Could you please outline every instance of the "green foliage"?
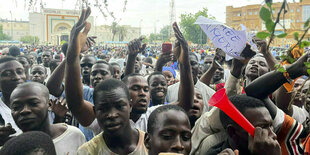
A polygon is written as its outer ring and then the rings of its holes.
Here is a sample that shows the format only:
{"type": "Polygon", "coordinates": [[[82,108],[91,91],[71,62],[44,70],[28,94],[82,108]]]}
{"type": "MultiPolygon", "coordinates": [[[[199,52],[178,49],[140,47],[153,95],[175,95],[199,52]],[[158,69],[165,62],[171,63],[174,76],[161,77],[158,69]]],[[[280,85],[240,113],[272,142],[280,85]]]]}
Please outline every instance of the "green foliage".
{"type": "Polygon", "coordinates": [[[181,18],[180,27],[183,32],[183,34],[186,39],[187,40],[192,42],[196,44],[205,44],[207,40],[207,36],[206,35],[201,29],[199,25],[194,24],[194,23],[199,16],[203,16],[209,18],[214,19],[214,17],[208,15],[208,10],[207,8],[203,8],[203,10],[201,10],[194,14],[191,13],[187,14],[181,14],[181,18]]]}
{"type": "Polygon", "coordinates": [[[278,72],[282,72],[282,73],[286,72],[285,68],[281,65],[280,64],[276,64],[275,67],[278,72]]]}
{"type": "Polygon", "coordinates": [[[307,69],[307,72],[309,76],[310,74],[310,69],[307,69]]]}
{"type": "Polygon", "coordinates": [[[1,24],[0,27],[0,40],[11,40],[11,37],[7,35],[4,33],[3,32],[3,28],[1,24]]]}
{"type": "Polygon", "coordinates": [[[165,26],[161,29],[159,34],[157,34],[151,33],[149,37],[149,40],[152,44],[155,40],[156,41],[164,42],[169,40],[170,39],[169,34],[169,29],[172,27],[168,25],[166,26],[165,26]]]}
{"type": "Polygon", "coordinates": [[[310,44],[308,41],[302,41],[300,46],[301,48],[308,47],[310,44]]]}
{"type": "Polygon", "coordinates": [[[266,21],[265,20],[265,25],[267,30],[270,32],[272,32],[274,29],[275,24],[271,19],[266,21]]]}
{"type": "Polygon", "coordinates": [[[298,32],[294,32],[293,35],[295,40],[298,41],[299,35],[299,33],[298,32]]]}
{"type": "Polygon", "coordinates": [[[285,33],[281,33],[283,34],[276,35],[276,37],[280,38],[284,38],[289,34],[285,33]]]}
{"type": "Polygon", "coordinates": [[[308,68],[310,68],[310,62],[304,62],[305,66],[308,68]]]}
{"type": "Polygon", "coordinates": [[[260,11],[260,18],[266,22],[270,20],[271,20],[271,13],[266,7],[262,7],[260,11]]]}
{"type": "Polygon", "coordinates": [[[308,18],[305,23],[304,26],[304,28],[307,28],[309,25],[310,19],[308,18]]]}
{"type": "Polygon", "coordinates": [[[114,41],[115,36],[118,31],[118,23],[117,22],[113,22],[110,28],[112,33],[112,41],[114,41]]]}
{"type": "Polygon", "coordinates": [[[127,35],[127,28],[124,26],[118,26],[117,30],[119,35],[119,41],[124,41],[124,40],[127,35]]]}
{"type": "Polygon", "coordinates": [[[287,61],[291,64],[295,62],[295,59],[290,56],[287,56],[287,61]]]}
{"type": "Polygon", "coordinates": [[[35,44],[39,43],[39,38],[37,36],[33,36],[27,35],[29,36],[24,36],[20,38],[20,41],[24,43],[32,43],[30,44],[35,43],[35,44]]]}
{"type": "Polygon", "coordinates": [[[255,35],[259,38],[262,39],[264,39],[270,36],[270,33],[268,32],[259,32],[255,35]]]}

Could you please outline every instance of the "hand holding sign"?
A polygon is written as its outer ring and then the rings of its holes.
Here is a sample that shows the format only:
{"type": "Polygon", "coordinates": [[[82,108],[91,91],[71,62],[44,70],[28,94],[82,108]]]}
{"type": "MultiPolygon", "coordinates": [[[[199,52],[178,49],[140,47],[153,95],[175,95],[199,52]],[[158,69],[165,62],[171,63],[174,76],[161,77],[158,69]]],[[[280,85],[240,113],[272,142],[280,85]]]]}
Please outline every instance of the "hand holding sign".
{"type": "Polygon", "coordinates": [[[212,41],[214,45],[218,48],[220,48],[228,55],[238,59],[243,59],[245,58],[241,56],[241,54],[246,45],[247,40],[246,31],[238,31],[231,28],[219,22],[206,18],[202,16],[199,16],[195,23],[195,24],[199,24],[202,29],[206,34],[212,41]]]}

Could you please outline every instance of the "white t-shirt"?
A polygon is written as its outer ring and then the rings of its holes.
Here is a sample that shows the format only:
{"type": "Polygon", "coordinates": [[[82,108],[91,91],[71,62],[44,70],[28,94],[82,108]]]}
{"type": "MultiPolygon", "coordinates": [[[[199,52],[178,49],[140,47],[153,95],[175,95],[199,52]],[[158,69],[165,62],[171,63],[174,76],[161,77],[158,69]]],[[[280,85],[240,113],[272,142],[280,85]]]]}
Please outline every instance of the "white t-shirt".
{"type": "Polygon", "coordinates": [[[295,105],[292,105],[293,111],[292,117],[297,121],[300,123],[303,123],[309,115],[309,114],[304,107],[301,108],[295,105]]]}
{"type": "Polygon", "coordinates": [[[16,136],[22,133],[22,132],[17,126],[11,114],[11,109],[3,102],[1,98],[0,99],[0,114],[5,122],[5,124],[6,126],[8,122],[9,123],[12,125],[13,129],[15,129],[16,133],[11,136],[16,136]]]}
{"type": "MultiPolygon", "coordinates": [[[[138,129],[144,131],[142,132],[146,132],[147,130],[147,125],[148,119],[151,113],[157,108],[163,105],[156,105],[158,106],[153,106],[148,108],[146,112],[147,113],[142,114],[140,118],[135,122],[134,123],[131,119],[130,122],[131,126],[132,126],[138,129]]],[[[99,125],[97,119],[95,119],[87,128],[91,130],[95,136],[96,135],[97,135],[102,132],[102,130],[99,125]]]]}
{"type": "MultiPolygon", "coordinates": [[[[210,110],[208,103],[209,99],[212,97],[215,92],[215,91],[208,86],[203,83],[199,80],[198,79],[194,87],[198,89],[202,95],[203,98],[204,108],[203,112],[206,112],[210,110]]],[[[166,97],[166,102],[171,103],[173,103],[177,101],[178,99],[178,94],[180,82],[178,82],[168,87],[168,89],[166,97]]]]}
{"type": "Polygon", "coordinates": [[[53,140],[54,146],[55,144],[56,154],[59,155],[73,155],[77,154],[77,151],[80,146],[86,142],[86,139],[84,135],[78,128],[62,123],[63,125],[67,126],[67,130],[62,134],[53,140]]]}

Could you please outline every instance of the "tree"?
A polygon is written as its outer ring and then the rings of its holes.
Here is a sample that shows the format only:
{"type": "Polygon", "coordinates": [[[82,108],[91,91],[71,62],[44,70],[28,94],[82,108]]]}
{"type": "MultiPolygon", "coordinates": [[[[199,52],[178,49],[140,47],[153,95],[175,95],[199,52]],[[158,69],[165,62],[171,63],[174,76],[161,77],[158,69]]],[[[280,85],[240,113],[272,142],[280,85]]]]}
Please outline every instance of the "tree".
{"type": "Polygon", "coordinates": [[[113,22],[111,26],[111,30],[113,35],[112,37],[112,41],[114,41],[114,38],[116,34],[118,31],[118,24],[115,22],[113,22]]]}
{"type": "Polygon", "coordinates": [[[168,41],[170,39],[169,34],[169,28],[170,30],[172,26],[168,25],[166,26],[165,26],[160,30],[160,34],[161,38],[159,38],[163,41],[168,41]]]}
{"type": "Polygon", "coordinates": [[[119,26],[118,29],[119,37],[119,41],[124,41],[124,39],[127,35],[127,28],[124,26],[119,26]]]}
{"type": "Polygon", "coordinates": [[[32,44],[35,43],[35,44],[39,43],[39,38],[37,36],[33,36],[27,35],[29,36],[24,36],[20,38],[20,41],[24,43],[28,43],[32,44]]]}
{"type": "Polygon", "coordinates": [[[4,33],[3,32],[3,28],[1,24],[0,27],[0,40],[11,40],[11,37],[7,35],[4,33]]]}
{"type": "Polygon", "coordinates": [[[192,42],[196,44],[205,44],[207,40],[207,36],[206,35],[202,30],[199,25],[195,24],[194,23],[199,16],[203,16],[208,18],[215,19],[213,16],[210,16],[206,13],[208,13],[208,9],[207,8],[203,8],[203,10],[201,10],[194,14],[191,13],[187,14],[181,14],[181,20],[180,24],[181,30],[182,30],[184,35],[187,40],[192,42]]]}

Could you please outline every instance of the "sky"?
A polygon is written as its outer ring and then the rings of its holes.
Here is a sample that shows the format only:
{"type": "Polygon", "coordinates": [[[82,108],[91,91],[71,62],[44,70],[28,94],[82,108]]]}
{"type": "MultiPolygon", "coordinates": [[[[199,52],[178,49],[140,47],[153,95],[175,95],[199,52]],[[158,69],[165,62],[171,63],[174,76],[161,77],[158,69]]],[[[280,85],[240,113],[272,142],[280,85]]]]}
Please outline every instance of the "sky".
{"type": "MultiPolygon", "coordinates": [[[[119,23],[121,25],[130,25],[136,27],[140,27],[141,25],[142,34],[148,34],[161,31],[159,30],[166,25],[169,25],[170,0],[128,0],[126,10],[127,11],[123,12],[124,0],[108,0],[108,9],[112,12],[114,12],[116,18],[121,19],[119,23]]],[[[213,16],[219,21],[225,23],[226,17],[226,6],[238,7],[253,4],[262,4],[264,0],[175,0],[175,5],[176,19],[178,23],[180,20],[180,15],[186,13],[195,13],[204,8],[208,8],[208,14],[213,16]]],[[[36,2],[35,7],[37,11],[39,11],[40,1],[42,1],[46,8],[69,9],[75,9],[76,4],[78,0],[0,0],[0,18],[5,19],[11,19],[11,15],[10,12],[12,12],[12,19],[23,20],[28,21],[29,9],[28,11],[29,1],[36,2]]],[[[91,16],[94,16],[96,20],[95,25],[101,25],[105,24],[110,26],[113,20],[110,16],[105,19],[97,7],[92,7],[92,8],[92,12],[91,16]]],[[[104,0],[87,0],[93,6],[96,1],[100,1],[102,5],[104,0]]],[[[276,1],[282,1],[280,0],[273,0],[276,1]]]]}

